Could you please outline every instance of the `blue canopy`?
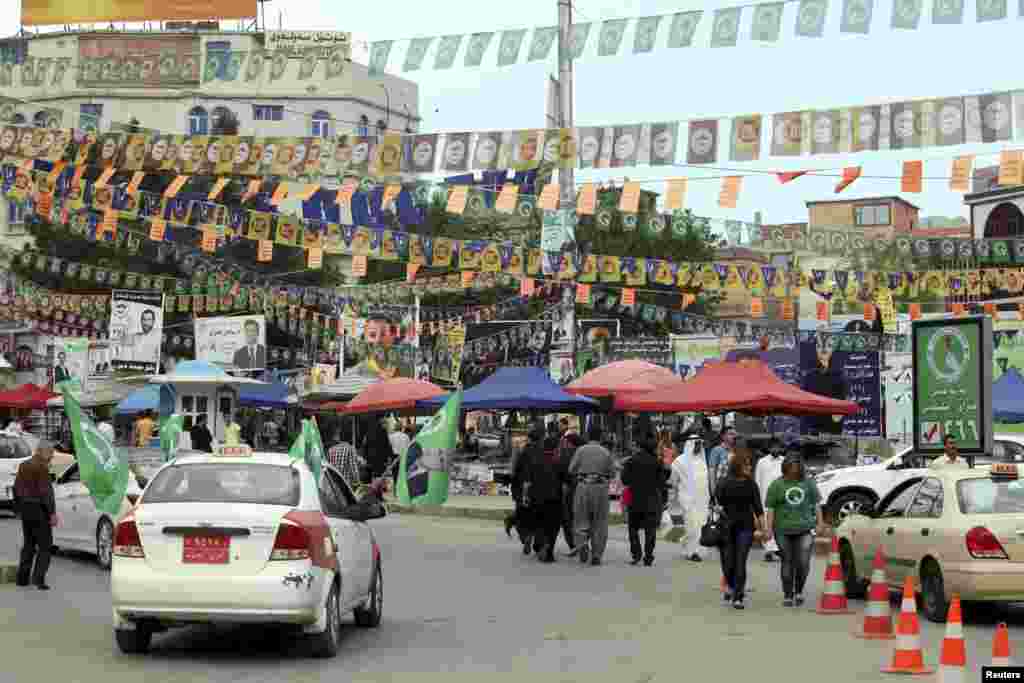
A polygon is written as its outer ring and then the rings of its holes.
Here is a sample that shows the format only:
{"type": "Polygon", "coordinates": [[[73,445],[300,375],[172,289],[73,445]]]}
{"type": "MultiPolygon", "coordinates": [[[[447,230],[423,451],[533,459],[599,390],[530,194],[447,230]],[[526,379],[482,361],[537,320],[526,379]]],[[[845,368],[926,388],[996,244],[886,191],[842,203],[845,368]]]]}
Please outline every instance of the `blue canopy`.
{"type": "MultiPolygon", "coordinates": [[[[462,406],[463,411],[484,410],[530,410],[573,413],[596,410],[599,404],[590,398],[569,394],[551,380],[545,369],[533,367],[522,368],[506,367],[499,369],[489,378],[463,393],[462,406]]],[[[416,403],[422,408],[440,409],[450,396],[443,396],[416,403]]]]}
{"type": "Polygon", "coordinates": [[[239,405],[247,407],[266,407],[283,409],[288,407],[288,396],[289,390],[287,386],[279,381],[264,385],[243,385],[239,390],[239,405]]]}
{"type": "Polygon", "coordinates": [[[160,395],[160,387],[156,385],[150,385],[137,390],[129,395],[116,405],[116,414],[121,415],[135,414],[148,410],[157,411],[160,395]]]}
{"type": "Polygon", "coordinates": [[[1007,423],[1017,423],[1024,422],[1024,378],[1016,368],[1010,367],[1003,374],[992,386],[992,403],[993,419],[998,422],[1007,423]]]}

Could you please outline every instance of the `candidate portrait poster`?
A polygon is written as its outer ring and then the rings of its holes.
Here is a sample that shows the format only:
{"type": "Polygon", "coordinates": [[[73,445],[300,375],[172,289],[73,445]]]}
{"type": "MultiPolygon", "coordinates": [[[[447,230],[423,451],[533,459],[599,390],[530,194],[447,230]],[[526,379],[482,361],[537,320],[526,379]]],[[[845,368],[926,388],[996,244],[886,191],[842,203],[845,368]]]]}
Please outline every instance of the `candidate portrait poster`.
{"type": "Polygon", "coordinates": [[[90,340],[86,338],[56,338],[54,342],[53,387],[58,388],[62,385],[67,386],[72,392],[76,396],[85,390],[89,375],[89,352],[90,340]]]}
{"type": "Polygon", "coordinates": [[[195,326],[196,359],[201,361],[245,371],[259,371],[267,368],[266,331],[266,324],[264,315],[220,317],[196,319],[195,326]]]}
{"type": "Polygon", "coordinates": [[[158,292],[142,291],[114,290],[112,294],[111,320],[109,330],[112,349],[111,363],[112,369],[151,373],[157,372],[159,366],[163,326],[163,294],[158,292]]]}

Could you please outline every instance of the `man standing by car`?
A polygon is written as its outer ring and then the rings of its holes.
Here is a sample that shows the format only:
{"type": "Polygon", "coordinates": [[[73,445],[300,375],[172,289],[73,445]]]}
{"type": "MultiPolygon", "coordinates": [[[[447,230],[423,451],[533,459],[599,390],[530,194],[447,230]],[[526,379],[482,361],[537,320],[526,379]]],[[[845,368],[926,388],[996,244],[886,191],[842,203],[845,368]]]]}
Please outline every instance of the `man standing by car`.
{"type": "Polygon", "coordinates": [[[16,580],[17,586],[27,586],[30,580],[40,590],[50,590],[45,580],[50,561],[51,550],[53,543],[52,527],[57,525],[54,491],[49,474],[49,467],[53,457],[53,446],[47,442],[40,442],[32,458],[19,465],[14,486],[14,497],[22,520],[23,540],[16,580]]]}
{"type": "Polygon", "coordinates": [[[952,435],[947,434],[944,439],[944,455],[936,457],[930,464],[930,468],[934,469],[957,468],[968,468],[969,464],[964,458],[960,457],[958,448],[952,435]]]}

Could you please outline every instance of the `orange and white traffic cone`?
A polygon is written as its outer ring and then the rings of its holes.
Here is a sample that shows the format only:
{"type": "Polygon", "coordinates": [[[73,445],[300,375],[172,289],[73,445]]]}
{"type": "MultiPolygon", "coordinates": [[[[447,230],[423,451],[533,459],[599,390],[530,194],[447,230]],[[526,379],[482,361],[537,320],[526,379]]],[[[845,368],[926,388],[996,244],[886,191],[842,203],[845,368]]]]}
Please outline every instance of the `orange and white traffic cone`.
{"type": "Polygon", "coordinates": [[[889,600],[889,588],[886,580],[884,555],[881,547],[878,547],[874,558],[871,579],[867,595],[864,615],[863,630],[853,635],[860,638],[875,640],[890,640],[895,638],[889,600]]]}
{"type": "Polygon", "coordinates": [[[1000,623],[997,628],[993,642],[991,666],[996,667],[1008,667],[1013,665],[1010,653],[1008,630],[1006,623],[1000,623]]]}
{"type": "Polygon", "coordinates": [[[966,654],[962,623],[960,596],[954,595],[948,612],[946,632],[942,645],[938,678],[941,683],[964,683],[966,667],[966,654]]]}
{"type": "Polygon", "coordinates": [[[881,668],[882,673],[913,674],[932,674],[935,670],[924,667],[923,654],[920,639],[920,626],[916,610],[916,603],[913,578],[907,577],[905,584],[901,611],[897,628],[897,641],[891,666],[881,668]]]}
{"type": "Polygon", "coordinates": [[[838,537],[833,537],[829,560],[824,579],[824,587],[816,612],[820,614],[840,615],[853,613],[849,610],[845,587],[845,583],[839,557],[838,537]]]}

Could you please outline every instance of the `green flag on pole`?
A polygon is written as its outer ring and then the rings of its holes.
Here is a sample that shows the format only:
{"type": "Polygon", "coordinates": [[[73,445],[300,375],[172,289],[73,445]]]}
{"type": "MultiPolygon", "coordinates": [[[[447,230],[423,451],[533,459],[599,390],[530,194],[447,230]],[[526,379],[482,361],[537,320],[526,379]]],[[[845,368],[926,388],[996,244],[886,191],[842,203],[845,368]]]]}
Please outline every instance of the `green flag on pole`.
{"type": "Polygon", "coordinates": [[[396,489],[397,496],[401,504],[413,504],[442,505],[447,501],[449,490],[448,459],[457,446],[458,429],[462,400],[461,388],[451,396],[442,408],[423,428],[401,457],[399,463],[399,474],[396,489]]]}
{"type": "Polygon", "coordinates": [[[324,456],[324,450],[320,434],[314,418],[310,420],[303,420],[299,435],[293,443],[289,451],[291,461],[303,460],[311,470],[318,485],[322,474],[322,464],[324,456]]]}
{"type": "Polygon", "coordinates": [[[64,406],[71,426],[76,459],[78,463],[81,481],[87,488],[98,510],[113,516],[119,515],[129,483],[130,472],[128,460],[120,454],[112,443],[106,439],[89,418],[83,415],[80,406],[68,390],[64,390],[64,406]]]}
{"type": "Polygon", "coordinates": [[[184,417],[179,414],[174,414],[163,420],[159,430],[160,446],[163,452],[165,463],[173,459],[173,454],[180,440],[181,435],[184,430],[184,417]]]}

